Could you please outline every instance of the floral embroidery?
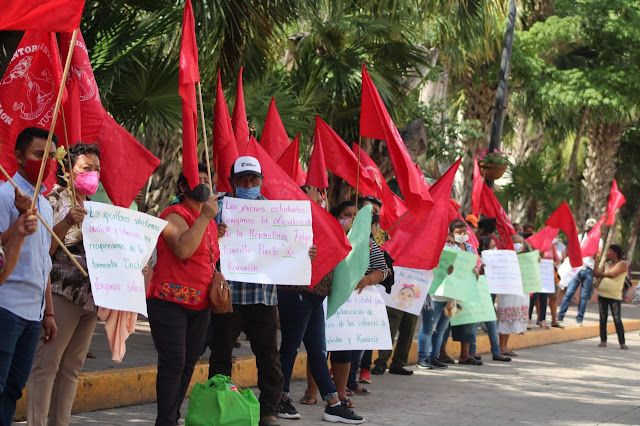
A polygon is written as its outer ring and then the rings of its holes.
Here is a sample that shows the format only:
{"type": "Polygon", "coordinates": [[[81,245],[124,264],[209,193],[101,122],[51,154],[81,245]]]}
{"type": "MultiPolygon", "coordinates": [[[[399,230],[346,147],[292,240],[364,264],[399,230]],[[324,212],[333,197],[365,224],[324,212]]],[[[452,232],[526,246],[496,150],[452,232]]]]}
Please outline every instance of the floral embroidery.
{"type": "Polygon", "coordinates": [[[170,301],[191,305],[198,305],[201,301],[201,294],[200,290],[178,284],[166,283],[162,283],[158,291],[158,297],[170,301]]]}

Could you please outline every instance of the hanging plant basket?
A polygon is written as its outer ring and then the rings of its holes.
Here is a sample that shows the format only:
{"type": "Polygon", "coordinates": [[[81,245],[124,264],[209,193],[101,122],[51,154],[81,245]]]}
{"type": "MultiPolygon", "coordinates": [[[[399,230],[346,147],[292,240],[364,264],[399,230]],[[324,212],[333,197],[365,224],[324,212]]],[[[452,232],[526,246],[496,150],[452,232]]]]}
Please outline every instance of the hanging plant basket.
{"type": "Polygon", "coordinates": [[[509,165],[505,164],[486,163],[480,162],[479,166],[481,174],[485,180],[490,180],[494,181],[498,179],[503,176],[507,169],[509,165]]]}

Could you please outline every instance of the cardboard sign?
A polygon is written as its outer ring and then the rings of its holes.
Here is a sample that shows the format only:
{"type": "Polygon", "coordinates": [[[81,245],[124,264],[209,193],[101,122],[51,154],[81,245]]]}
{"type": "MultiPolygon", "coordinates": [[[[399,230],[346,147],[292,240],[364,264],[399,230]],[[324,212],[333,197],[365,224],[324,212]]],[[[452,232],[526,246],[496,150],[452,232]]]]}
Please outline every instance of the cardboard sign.
{"type": "Polygon", "coordinates": [[[425,270],[402,267],[394,267],[394,282],[389,295],[382,286],[378,286],[379,291],[386,305],[393,308],[416,315],[420,314],[423,305],[426,298],[434,276],[433,270],[425,270]]]}
{"type": "Polygon", "coordinates": [[[542,279],[539,266],[540,257],[538,249],[530,252],[518,254],[518,260],[520,268],[524,294],[541,292],[542,288],[542,279]]]}
{"type": "Polygon", "coordinates": [[[489,321],[496,321],[496,315],[494,306],[485,276],[481,275],[478,280],[477,285],[478,299],[473,302],[462,302],[462,310],[449,320],[452,326],[489,321]]]}
{"type": "Polygon", "coordinates": [[[563,262],[558,269],[558,273],[560,277],[560,281],[558,285],[561,289],[565,289],[568,285],[576,276],[580,271],[582,267],[575,267],[575,268],[571,266],[569,258],[566,258],[563,262]]]}
{"type": "Polygon", "coordinates": [[[539,268],[542,281],[542,293],[548,293],[552,294],[556,292],[555,287],[555,276],[554,265],[553,260],[549,259],[542,259],[539,264],[539,268]]]}
{"type": "Polygon", "coordinates": [[[506,294],[523,295],[522,277],[517,255],[514,250],[484,250],[482,253],[482,262],[485,266],[485,274],[490,293],[495,294],[506,294]]]}
{"type": "Polygon", "coordinates": [[[473,301],[477,299],[476,281],[476,276],[474,270],[477,263],[477,255],[461,250],[444,246],[441,257],[441,261],[436,271],[434,271],[434,282],[429,289],[429,293],[438,296],[446,297],[462,301],[473,301]],[[452,255],[456,255],[453,264],[453,271],[449,276],[448,272],[452,255]],[[438,279],[443,275],[445,275],[444,279],[438,287],[435,279],[438,279]]]}

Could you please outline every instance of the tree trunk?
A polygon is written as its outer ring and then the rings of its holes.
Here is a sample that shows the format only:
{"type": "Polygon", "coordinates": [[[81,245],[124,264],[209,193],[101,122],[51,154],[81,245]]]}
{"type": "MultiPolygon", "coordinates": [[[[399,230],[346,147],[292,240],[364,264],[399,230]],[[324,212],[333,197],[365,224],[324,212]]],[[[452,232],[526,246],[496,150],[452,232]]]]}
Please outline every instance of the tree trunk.
{"type": "Polygon", "coordinates": [[[580,213],[583,223],[588,217],[599,217],[605,211],[611,186],[616,172],[616,159],[620,144],[620,138],[626,126],[620,123],[606,123],[591,121],[588,125],[587,130],[588,146],[587,144],[586,164],[583,174],[583,196],[580,213]]]}
{"type": "Polygon", "coordinates": [[[632,265],[636,245],[638,240],[638,235],[640,232],[640,209],[636,209],[633,219],[633,223],[630,235],[627,246],[627,261],[632,265]]]}
{"type": "Polygon", "coordinates": [[[586,106],[584,110],[583,114],[574,142],[572,149],[572,152],[565,177],[566,181],[570,181],[577,182],[579,179],[577,168],[577,159],[579,151],[580,145],[588,119],[589,115],[590,106],[586,106]]]}

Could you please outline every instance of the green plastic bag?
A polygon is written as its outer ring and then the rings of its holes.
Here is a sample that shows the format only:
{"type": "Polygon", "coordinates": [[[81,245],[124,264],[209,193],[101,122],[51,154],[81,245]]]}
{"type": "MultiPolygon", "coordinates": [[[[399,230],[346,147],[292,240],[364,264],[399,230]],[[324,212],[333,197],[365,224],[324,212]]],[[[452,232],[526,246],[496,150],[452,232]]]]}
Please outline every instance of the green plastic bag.
{"type": "Polygon", "coordinates": [[[185,426],[258,426],[260,417],[260,406],[258,401],[251,389],[239,390],[231,381],[230,377],[222,375],[217,375],[204,383],[196,383],[191,392],[185,420],[185,426]]]}

